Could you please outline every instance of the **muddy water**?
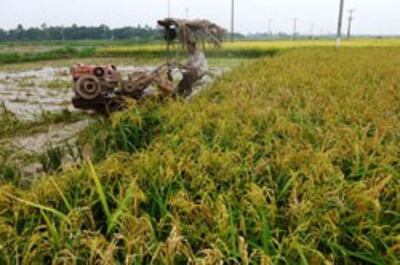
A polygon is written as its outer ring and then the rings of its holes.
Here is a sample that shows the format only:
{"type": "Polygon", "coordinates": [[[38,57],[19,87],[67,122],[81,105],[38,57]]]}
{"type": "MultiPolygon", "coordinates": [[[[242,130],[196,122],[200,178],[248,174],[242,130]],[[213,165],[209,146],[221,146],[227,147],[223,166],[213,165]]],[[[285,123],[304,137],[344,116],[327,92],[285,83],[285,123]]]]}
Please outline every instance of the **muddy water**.
{"type": "Polygon", "coordinates": [[[7,109],[16,114],[20,119],[32,119],[44,111],[59,111],[65,109],[73,110],[70,104],[70,100],[72,93],[70,86],[70,79],[67,68],[48,68],[44,68],[21,72],[0,72],[0,103],[4,103],[7,109]]]}

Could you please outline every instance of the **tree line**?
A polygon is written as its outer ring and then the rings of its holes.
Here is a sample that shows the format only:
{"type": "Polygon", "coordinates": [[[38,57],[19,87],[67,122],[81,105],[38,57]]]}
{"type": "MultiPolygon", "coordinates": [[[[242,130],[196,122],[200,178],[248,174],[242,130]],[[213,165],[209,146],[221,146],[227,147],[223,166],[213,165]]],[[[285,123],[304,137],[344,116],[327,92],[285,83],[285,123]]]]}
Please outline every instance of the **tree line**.
{"type": "Polygon", "coordinates": [[[0,41],[16,41],[61,40],[129,40],[146,41],[159,40],[161,37],[160,30],[149,26],[124,27],[112,29],[105,25],[95,26],[79,26],[75,24],[69,27],[53,26],[48,26],[44,24],[39,27],[24,28],[20,23],[15,29],[5,30],[0,28],[0,41]]]}

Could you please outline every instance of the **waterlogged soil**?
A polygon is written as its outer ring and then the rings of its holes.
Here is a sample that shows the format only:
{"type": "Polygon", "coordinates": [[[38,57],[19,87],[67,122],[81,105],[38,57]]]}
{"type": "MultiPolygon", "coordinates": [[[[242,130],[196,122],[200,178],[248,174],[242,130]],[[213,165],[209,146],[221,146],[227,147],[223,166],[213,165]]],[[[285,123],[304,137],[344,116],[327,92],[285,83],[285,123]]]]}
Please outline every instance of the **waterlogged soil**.
{"type": "MultiPolygon", "coordinates": [[[[90,120],[83,120],[73,123],[61,123],[49,125],[46,131],[30,135],[11,138],[0,140],[0,144],[10,150],[14,150],[17,154],[19,153],[29,157],[33,157],[35,159],[24,160],[16,156],[16,161],[21,167],[21,171],[25,177],[35,176],[43,172],[43,165],[37,159],[39,154],[43,154],[49,150],[54,148],[66,146],[68,145],[75,151],[77,135],[89,125],[90,120]]],[[[74,162],[74,159],[69,155],[64,154],[62,158],[62,164],[67,165],[74,162]]],[[[25,180],[28,184],[30,180],[29,178],[25,180]]]]}
{"type": "Polygon", "coordinates": [[[8,144],[14,148],[19,150],[23,149],[28,152],[35,153],[41,153],[51,146],[51,147],[55,147],[64,144],[71,143],[76,139],[76,135],[84,129],[89,124],[89,120],[84,120],[69,124],[64,123],[58,124],[50,124],[46,131],[27,136],[23,136],[19,137],[11,138],[1,141],[4,144],[8,144]]]}

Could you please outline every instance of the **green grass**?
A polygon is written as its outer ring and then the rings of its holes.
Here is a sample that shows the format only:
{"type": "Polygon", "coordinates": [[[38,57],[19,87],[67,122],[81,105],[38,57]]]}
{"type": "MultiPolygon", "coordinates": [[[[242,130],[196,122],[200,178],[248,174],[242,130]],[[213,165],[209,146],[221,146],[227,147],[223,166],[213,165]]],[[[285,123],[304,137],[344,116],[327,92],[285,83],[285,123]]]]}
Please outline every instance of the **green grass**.
{"type": "Polygon", "coordinates": [[[50,89],[70,89],[73,85],[72,81],[69,81],[56,79],[54,80],[48,81],[44,83],[44,86],[50,89]]]}
{"type": "Polygon", "coordinates": [[[218,264],[222,262],[229,264],[397,264],[400,256],[400,159],[399,48],[376,48],[349,48],[338,51],[330,48],[305,48],[283,51],[275,56],[246,63],[221,78],[191,103],[178,100],[159,103],[149,102],[113,116],[110,120],[102,120],[88,129],[82,141],[92,148],[92,160],[53,176],[39,180],[26,190],[10,185],[0,186],[0,263],[8,264],[79,263],[86,264],[218,264]]]}

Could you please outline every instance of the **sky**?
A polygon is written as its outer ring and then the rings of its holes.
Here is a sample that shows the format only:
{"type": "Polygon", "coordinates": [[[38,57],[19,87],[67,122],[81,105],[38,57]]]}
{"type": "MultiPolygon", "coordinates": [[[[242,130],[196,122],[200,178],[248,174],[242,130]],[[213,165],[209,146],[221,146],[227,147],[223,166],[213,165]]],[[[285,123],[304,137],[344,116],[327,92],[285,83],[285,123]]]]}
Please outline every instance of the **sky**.
{"type": "MultiPolygon", "coordinates": [[[[68,26],[74,24],[91,26],[105,24],[113,28],[117,27],[143,25],[156,26],[156,20],[168,16],[168,0],[0,0],[0,28],[8,29],[14,28],[21,23],[25,28],[33,26],[37,27],[44,23],[54,26],[68,26]]],[[[297,32],[304,34],[321,34],[334,33],[337,23],[339,4],[339,0],[236,0],[235,25],[236,30],[243,33],[267,32],[269,19],[271,23],[272,32],[280,32],[293,33],[294,18],[298,18],[297,32]]],[[[345,13],[344,27],[347,27],[348,9],[355,9],[353,25],[353,33],[358,34],[400,34],[400,0],[345,0],[345,13]]],[[[230,16],[231,0],[171,0],[171,17],[207,18],[226,28],[230,28],[230,16]]]]}

